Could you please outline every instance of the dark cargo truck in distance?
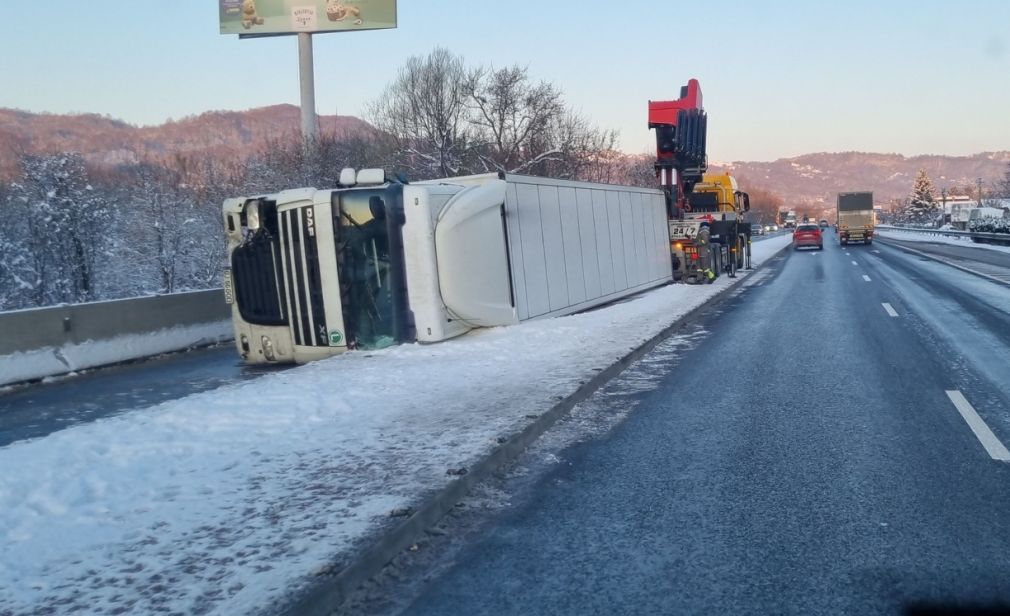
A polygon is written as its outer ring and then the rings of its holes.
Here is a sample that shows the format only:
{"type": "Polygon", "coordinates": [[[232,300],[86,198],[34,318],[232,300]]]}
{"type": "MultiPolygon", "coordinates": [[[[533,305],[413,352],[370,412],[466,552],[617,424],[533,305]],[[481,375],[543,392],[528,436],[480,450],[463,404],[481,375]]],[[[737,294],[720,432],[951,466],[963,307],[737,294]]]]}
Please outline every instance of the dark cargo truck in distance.
{"type": "Polygon", "coordinates": [[[873,192],[849,192],[838,194],[836,212],[840,244],[845,245],[854,242],[872,243],[874,227],[873,192]]]}

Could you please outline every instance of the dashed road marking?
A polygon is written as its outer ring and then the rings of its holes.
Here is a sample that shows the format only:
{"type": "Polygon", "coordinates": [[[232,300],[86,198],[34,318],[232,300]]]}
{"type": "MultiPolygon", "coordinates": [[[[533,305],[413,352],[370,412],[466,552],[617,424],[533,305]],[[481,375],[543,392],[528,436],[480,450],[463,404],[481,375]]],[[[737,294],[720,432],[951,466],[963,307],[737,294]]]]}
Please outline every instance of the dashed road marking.
{"type": "Polygon", "coordinates": [[[947,390],[946,393],[961,415],[992,459],[1000,461],[1010,461],[1010,452],[999,440],[959,390],[947,390]]]}
{"type": "Polygon", "coordinates": [[[887,312],[889,316],[894,317],[898,317],[898,313],[890,304],[885,302],[886,303],[882,303],[883,309],[887,312]]]}
{"type": "Polygon", "coordinates": [[[858,262],[854,260],[851,261],[851,262],[854,266],[858,265],[858,262]]]}
{"type": "Polygon", "coordinates": [[[880,251],[875,249],[870,252],[877,254],[880,254],[880,251]]]}
{"type": "Polygon", "coordinates": [[[871,280],[869,276],[867,275],[863,275],[862,278],[867,282],[871,282],[871,280]]]}

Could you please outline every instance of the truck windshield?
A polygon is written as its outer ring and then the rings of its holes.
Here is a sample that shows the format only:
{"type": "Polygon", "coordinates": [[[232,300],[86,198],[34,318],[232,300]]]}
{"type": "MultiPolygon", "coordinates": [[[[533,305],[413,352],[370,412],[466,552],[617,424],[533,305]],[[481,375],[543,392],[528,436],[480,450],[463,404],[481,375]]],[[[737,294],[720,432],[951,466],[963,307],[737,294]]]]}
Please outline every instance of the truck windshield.
{"type": "Polygon", "coordinates": [[[400,342],[404,335],[405,295],[403,291],[402,252],[397,211],[400,206],[397,192],[388,188],[371,190],[347,190],[339,193],[338,218],[335,222],[338,241],[338,265],[340,280],[341,300],[348,343],[352,348],[369,349],[382,348],[400,342]]]}

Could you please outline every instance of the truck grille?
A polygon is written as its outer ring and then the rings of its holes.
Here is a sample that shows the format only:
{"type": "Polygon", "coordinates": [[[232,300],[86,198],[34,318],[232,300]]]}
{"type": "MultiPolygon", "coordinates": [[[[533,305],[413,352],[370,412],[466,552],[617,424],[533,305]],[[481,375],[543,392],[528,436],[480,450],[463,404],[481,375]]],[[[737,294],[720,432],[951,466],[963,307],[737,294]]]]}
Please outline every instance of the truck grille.
{"type": "Polygon", "coordinates": [[[279,289],[279,261],[276,248],[277,242],[264,230],[253,236],[245,243],[232,252],[231,265],[236,304],[243,319],[250,323],[267,326],[286,325],[287,323],[279,289]]]}
{"type": "Polygon", "coordinates": [[[314,208],[310,206],[280,212],[280,247],[287,314],[291,315],[290,323],[295,344],[309,346],[329,346],[322,290],[317,242],[315,234],[314,208]]]}

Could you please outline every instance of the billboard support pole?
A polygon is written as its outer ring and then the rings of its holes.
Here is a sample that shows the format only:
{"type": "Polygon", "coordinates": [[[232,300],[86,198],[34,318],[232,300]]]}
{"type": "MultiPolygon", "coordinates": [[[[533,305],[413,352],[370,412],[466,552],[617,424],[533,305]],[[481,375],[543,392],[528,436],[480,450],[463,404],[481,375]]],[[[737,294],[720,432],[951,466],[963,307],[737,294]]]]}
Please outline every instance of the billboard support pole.
{"type": "Polygon", "coordinates": [[[314,142],[317,137],[317,121],[315,108],[314,77],[312,42],[312,34],[307,32],[298,32],[300,91],[301,113],[301,129],[304,143],[314,142]]]}

